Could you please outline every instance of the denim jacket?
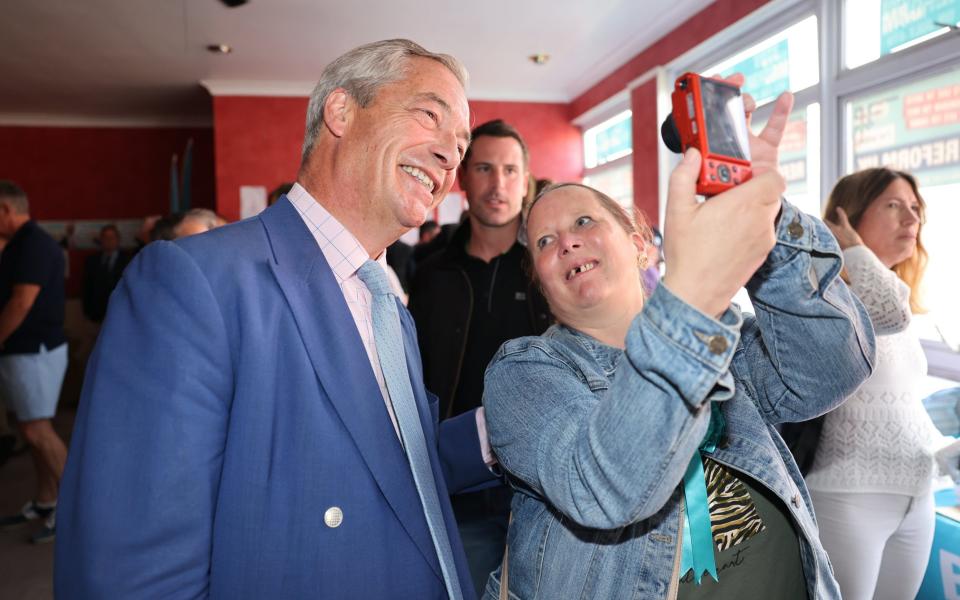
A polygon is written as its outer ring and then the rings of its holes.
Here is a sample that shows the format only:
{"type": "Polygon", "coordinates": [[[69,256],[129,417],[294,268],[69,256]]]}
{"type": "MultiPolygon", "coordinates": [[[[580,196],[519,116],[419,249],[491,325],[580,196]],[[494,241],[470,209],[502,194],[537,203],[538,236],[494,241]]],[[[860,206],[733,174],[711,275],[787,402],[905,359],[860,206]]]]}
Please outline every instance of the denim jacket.
{"type": "MultiPolygon", "coordinates": [[[[822,223],[785,202],[777,227],[777,244],[747,286],[757,316],[743,316],[734,304],[718,320],[702,314],[660,285],[631,325],[622,351],[562,325],[552,326],[543,336],[515,339],[503,345],[486,371],[484,402],[489,436],[496,455],[514,487],[513,520],[508,533],[510,598],[519,599],[672,599],[677,596],[683,511],[682,477],[708,426],[711,401],[719,402],[727,423],[726,436],[711,458],[764,484],[783,502],[800,533],[801,557],[810,598],[837,599],[840,595],[800,473],[774,426],[780,423],[810,419],[839,405],[871,372],[875,354],[873,330],[865,310],[838,276],[843,261],[836,240],[822,223]]],[[[485,599],[498,598],[501,569],[489,576],[485,599]]]]}

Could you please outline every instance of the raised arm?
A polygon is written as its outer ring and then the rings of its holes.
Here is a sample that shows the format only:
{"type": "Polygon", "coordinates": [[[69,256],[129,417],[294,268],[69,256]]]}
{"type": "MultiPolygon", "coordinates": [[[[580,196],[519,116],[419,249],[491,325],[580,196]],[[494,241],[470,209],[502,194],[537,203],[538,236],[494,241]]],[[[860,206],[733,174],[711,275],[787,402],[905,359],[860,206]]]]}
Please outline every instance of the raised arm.
{"type": "Polygon", "coordinates": [[[910,305],[910,289],[895,273],[885,266],[865,244],[856,229],[852,226],[846,213],[841,207],[836,207],[834,215],[828,215],[824,222],[836,239],[843,253],[848,284],[866,308],[877,335],[883,335],[901,332],[908,327],[912,316],[910,305]]]}
{"type": "Polygon", "coordinates": [[[110,311],[90,360],[61,489],[54,591],[62,598],[109,598],[204,597],[208,589],[212,533],[232,389],[233,373],[223,319],[207,281],[192,259],[174,243],[158,242],[146,248],[130,266],[112,297],[110,311]]]}
{"type": "Polygon", "coordinates": [[[867,312],[839,276],[842,265],[839,245],[823,223],[784,201],[776,232],[777,242],[766,261],[746,285],[756,312],[756,320],[748,319],[742,331],[743,354],[732,364],[734,373],[771,423],[802,421],[818,416],[839,404],[872,373],[875,351],[874,333],[867,312]]]}
{"type": "Polygon", "coordinates": [[[877,335],[886,335],[903,331],[910,325],[912,314],[910,308],[910,288],[890,269],[884,266],[868,247],[862,244],[843,249],[843,255],[850,288],[866,309],[877,335]]]}
{"type": "Polygon", "coordinates": [[[773,245],[773,227],[784,182],[778,174],[769,171],[702,204],[694,197],[701,156],[691,149],[671,175],[665,238],[668,274],[627,330],[624,357],[620,359],[612,379],[597,376],[592,368],[578,365],[557,341],[534,339],[506,343],[486,373],[484,398],[491,441],[502,467],[577,523],[593,528],[613,528],[644,519],[658,512],[674,492],[707,427],[710,413],[708,401],[730,399],[734,389],[729,367],[739,340],[740,316],[729,300],[764,260],[773,245]]]}
{"type": "Polygon", "coordinates": [[[708,401],[729,399],[734,385],[727,369],[738,341],[739,313],[729,309],[719,321],[709,318],[674,296],[665,286],[659,286],[642,312],[634,321],[626,339],[626,349],[612,382],[577,368],[576,361],[550,338],[525,338],[505,343],[486,372],[484,400],[491,442],[503,468],[574,521],[584,526],[605,529],[619,527],[654,515],[671,496],[706,431],[710,412],[708,401]]]}

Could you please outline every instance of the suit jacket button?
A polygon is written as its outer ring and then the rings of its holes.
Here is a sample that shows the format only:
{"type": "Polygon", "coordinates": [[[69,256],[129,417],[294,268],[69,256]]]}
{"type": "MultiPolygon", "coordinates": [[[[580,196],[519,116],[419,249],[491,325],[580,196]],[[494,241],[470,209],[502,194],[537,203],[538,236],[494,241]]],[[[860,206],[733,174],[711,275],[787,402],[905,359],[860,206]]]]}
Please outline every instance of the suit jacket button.
{"type": "Polygon", "coordinates": [[[799,494],[794,494],[791,499],[791,502],[795,508],[799,509],[801,499],[799,494]]]}
{"type": "Polygon", "coordinates": [[[343,520],[343,515],[342,510],[338,507],[334,506],[327,509],[324,514],[324,521],[327,526],[331,528],[336,528],[340,526],[343,520]]]}

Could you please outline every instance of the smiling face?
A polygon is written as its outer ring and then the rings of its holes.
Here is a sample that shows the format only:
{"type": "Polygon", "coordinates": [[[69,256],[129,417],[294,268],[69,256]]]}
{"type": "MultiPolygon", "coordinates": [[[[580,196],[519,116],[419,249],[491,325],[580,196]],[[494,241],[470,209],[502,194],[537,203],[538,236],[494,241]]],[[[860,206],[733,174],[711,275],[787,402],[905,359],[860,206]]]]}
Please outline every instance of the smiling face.
{"type": "Polygon", "coordinates": [[[517,221],[527,187],[528,176],[522,148],[517,140],[511,137],[481,135],[471,142],[469,161],[463,164],[460,175],[460,183],[467,197],[470,217],[481,225],[488,227],[502,227],[517,221]]]}
{"type": "Polygon", "coordinates": [[[891,267],[911,257],[915,251],[921,223],[921,205],[910,184],[902,178],[895,178],[878,197],[873,200],[859,218],[856,229],[866,246],[872,250],[884,265],[891,267]]]}
{"type": "Polygon", "coordinates": [[[626,232],[590,189],[577,186],[564,186],[543,195],[533,206],[528,216],[527,232],[537,277],[554,314],[559,321],[575,327],[597,315],[622,313],[639,310],[644,299],[638,267],[638,258],[645,246],[639,234],[626,232]]]}
{"type": "MultiPolygon", "coordinates": [[[[456,76],[438,61],[417,57],[409,60],[404,78],[381,87],[370,104],[364,108],[347,96],[343,101],[343,128],[336,120],[340,115],[335,107],[330,127],[341,140],[343,151],[337,168],[350,173],[350,181],[356,183],[349,193],[359,206],[366,226],[399,235],[408,229],[422,224],[451,188],[456,171],[469,140],[468,109],[464,91],[456,76]]],[[[342,90],[331,95],[344,94],[342,90]]]]}

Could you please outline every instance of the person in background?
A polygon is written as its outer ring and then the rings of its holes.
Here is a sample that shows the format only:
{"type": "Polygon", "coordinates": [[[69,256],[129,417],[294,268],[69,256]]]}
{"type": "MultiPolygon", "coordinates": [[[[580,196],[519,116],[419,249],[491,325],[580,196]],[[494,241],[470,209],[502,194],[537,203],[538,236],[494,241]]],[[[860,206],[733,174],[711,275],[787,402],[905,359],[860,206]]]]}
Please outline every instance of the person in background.
{"type": "Polygon", "coordinates": [[[149,242],[159,241],[157,240],[171,241],[177,238],[176,231],[177,225],[181,222],[183,217],[182,213],[175,213],[157,218],[152,222],[152,226],[149,230],[149,242]]]}
{"type": "Polygon", "coordinates": [[[418,246],[430,243],[440,233],[441,229],[437,221],[429,220],[422,225],[419,229],[419,235],[417,244],[418,246]]]}
{"type": "MultiPolygon", "coordinates": [[[[696,185],[702,157],[691,148],[671,175],[666,210],[665,277],[648,299],[640,281],[647,238],[621,206],[602,193],[580,184],[561,184],[544,190],[530,208],[526,225],[536,275],[558,323],[542,336],[509,341],[500,349],[486,371],[484,401],[491,444],[515,492],[507,560],[489,579],[484,599],[509,598],[774,598],[778,600],[840,599],[801,476],[774,427],[779,421],[808,419],[837,405],[869,375],[874,354],[873,335],[866,312],[840,278],[841,252],[828,228],[781,198],[785,180],[776,172],[778,147],[792,102],[789,93],[777,99],[767,126],[749,141],[755,177],[705,202],[697,202],[696,185]],[[744,316],[730,299],[745,285],[758,313],[744,316]]],[[[744,94],[748,116],[754,103],[744,94]]]]}
{"type": "Polygon", "coordinates": [[[871,168],[844,177],[835,185],[824,210],[825,219],[843,250],[845,273],[851,289],[866,307],[877,335],[877,360],[875,372],[846,402],[825,416],[811,468],[805,477],[820,525],[822,542],[829,554],[844,600],[899,600],[915,597],[923,578],[933,538],[935,519],[932,479],[936,472],[934,452],[946,443],[922,405],[918,390],[926,371],[926,360],[916,332],[910,325],[912,314],[922,311],[919,292],[928,256],[920,238],[926,209],[913,175],[887,168],[871,168]]]}
{"type": "Polygon", "coordinates": [[[445,232],[444,228],[448,226],[441,226],[435,221],[432,220],[425,223],[420,232],[420,236],[417,243],[414,247],[410,265],[408,267],[411,282],[415,279],[417,266],[421,264],[430,256],[441,251],[446,247],[449,237],[445,232]]]}
{"type": "Polygon", "coordinates": [[[647,228],[647,238],[645,242],[646,267],[642,272],[643,286],[648,296],[652,294],[659,282],[661,277],[662,249],[663,240],[660,231],[654,227],[647,228]]]}
{"type": "MultiPolygon", "coordinates": [[[[526,145],[516,129],[499,119],[476,126],[471,133],[472,141],[460,166],[459,181],[468,201],[468,217],[456,231],[447,247],[418,266],[409,305],[416,324],[427,389],[439,395],[440,414],[447,418],[477,409],[481,405],[484,370],[499,346],[511,338],[542,333],[550,323],[549,311],[537,287],[530,281],[525,249],[517,242],[522,201],[527,191],[529,157],[526,145]]],[[[481,592],[488,576],[502,559],[510,504],[509,487],[500,487],[457,496],[452,500],[475,586],[481,592]]]]}
{"type": "Polygon", "coordinates": [[[292,189],[293,183],[291,182],[286,182],[279,185],[270,192],[267,199],[267,207],[271,206],[292,189]]]}
{"type": "Polygon", "coordinates": [[[217,228],[226,224],[225,220],[212,210],[203,208],[196,208],[188,210],[184,213],[177,224],[172,228],[176,239],[198,234],[217,228]]]}
{"type": "Polygon", "coordinates": [[[99,251],[87,258],[85,263],[83,275],[83,291],[82,302],[84,315],[91,321],[95,323],[101,323],[106,313],[109,297],[119,281],[129,257],[120,249],[120,236],[116,225],[109,224],[102,227],[98,237],[99,251]]]}
{"type": "Polygon", "coordinates": [[[401,288],[404,295],[409,289],[410,264],[413,259],[413,247],[399,239],[387,248],[387,263],[401,288]]]}
{"type": "Polygon", "coordinates": [[[59,487],[68,450],[52,426],[67,365],[67,345],[64,330],[65,302],[64,260],[61,246],[31,219],[27,194],[13,182],[0,180],[0,235],[7,243],[0,258],[0,395],[17,417],[19,430],[32,455],[36,476],[36,495],[16,514],[0,518],[0,528],[18,527],[40,519],[44,525],[30,537],[34,543],[52,542],[56,534],[56,512],[59,487]]]}
{"type": "MultiPolygon", "coordinates": [[[[4,465],[10,457],[15,454],[18,443],[18,439],[15,430],[11,427],[8,416],[8,410],[2,396],[2,389],[0,389],[0,468],[4,465]]],[[[7,242],[5,238],[0,237],[0,256],[7,242]]]]}

